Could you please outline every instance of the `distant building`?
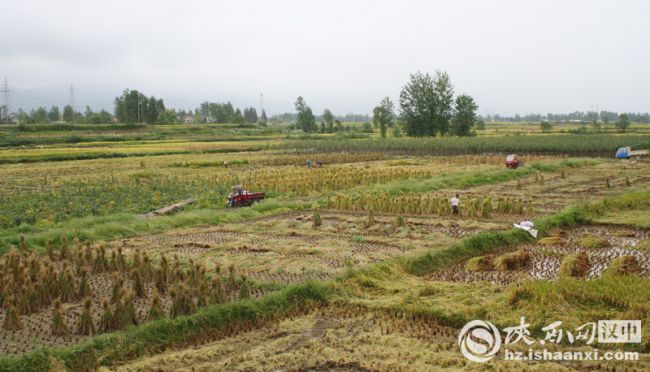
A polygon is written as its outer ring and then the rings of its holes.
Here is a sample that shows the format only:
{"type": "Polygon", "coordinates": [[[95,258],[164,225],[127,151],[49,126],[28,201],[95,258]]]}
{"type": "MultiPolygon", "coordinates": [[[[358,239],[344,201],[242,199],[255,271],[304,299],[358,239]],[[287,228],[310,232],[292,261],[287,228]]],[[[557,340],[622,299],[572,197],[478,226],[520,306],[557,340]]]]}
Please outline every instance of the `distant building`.
{"type": "Polygon", "coordinates": [[[7,117],[2,117],[0,120],[0,124],[5,124],[9,125],[14,124],[18,124],[20,123],[18,118],[15,115],[11,114],[7,117]]]}

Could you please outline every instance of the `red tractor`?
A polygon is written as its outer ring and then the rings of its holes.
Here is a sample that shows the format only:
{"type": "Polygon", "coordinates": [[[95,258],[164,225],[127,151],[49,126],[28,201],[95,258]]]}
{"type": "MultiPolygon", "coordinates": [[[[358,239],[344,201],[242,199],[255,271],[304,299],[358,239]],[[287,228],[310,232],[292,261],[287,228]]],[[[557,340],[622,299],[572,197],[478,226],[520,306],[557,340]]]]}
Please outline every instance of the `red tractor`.
{"type": "Polygon", "coordinates": [[[518,159],[516,154],[510,154],[506,156],[506,167],[510,169],[515,169],[519,166],[521,165],[519,159],[518,159]]]}
{"type": "Polygon", "coordinates": [[[241,206],[249,206],[256,202],[258,202],[265,198],[265,193],[261,192],[250,192],[244,189],[240,186],[234,186],[233,191],[229,195],[227,204],[229,208],[241,206]]]}

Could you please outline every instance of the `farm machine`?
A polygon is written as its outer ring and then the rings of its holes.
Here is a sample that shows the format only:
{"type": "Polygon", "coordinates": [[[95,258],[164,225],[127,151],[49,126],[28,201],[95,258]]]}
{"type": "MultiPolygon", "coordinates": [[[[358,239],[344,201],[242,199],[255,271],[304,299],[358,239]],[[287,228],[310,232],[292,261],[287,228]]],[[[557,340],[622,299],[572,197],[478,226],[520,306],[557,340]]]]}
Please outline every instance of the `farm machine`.
{"type": "Polygon", "coordinates": [[[241,206],[249,206],[256,202],[258,202],[265,198],[265,192],[250,192],[244,189],[240,186],[234,186],[232,191],[229,195],[227,204],[229,208],[241,206]]]}
{"type": "Polygon", "coordinates": [[[650,151],[648,150],[633,150],[629,147],[622,147],[617,150],[617,151],[614,157],[618,159],[622,159],[639,158],[644,156],[648,156],[650,151]]]}
{"type": "Polygon", "coordinates": [[[510,154],[506,156],[505,166],[510,169],[515,169],[522,165],[519,160],[516,154],[510,154]]]}

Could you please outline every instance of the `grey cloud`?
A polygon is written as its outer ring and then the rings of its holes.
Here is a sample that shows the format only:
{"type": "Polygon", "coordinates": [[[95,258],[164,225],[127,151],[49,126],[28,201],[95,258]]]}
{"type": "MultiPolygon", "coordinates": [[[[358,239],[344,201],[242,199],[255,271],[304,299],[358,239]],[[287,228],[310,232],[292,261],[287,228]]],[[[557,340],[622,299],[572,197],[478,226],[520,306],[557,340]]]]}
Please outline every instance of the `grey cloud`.
{"type": "Polygon", "coordinates": [[[250,1],[44,1],[4,0],[2,9],[3,21],[0,25],[0,75],[7,75],[16,91],[15,105],[23,93],[25,105],[53,105],[51,96],[60,96],[59,102],[65,102],[70,82],[78,86],[78,102],[111,109],[113,98],[126,88],[135,88],[166,99],[172,107],[193,108],[202,100],[231,100],[239,105],[257,105],[263,91],[270,112],[290,111],[295,97],[302,94],[317,113],[327,106],[337,113],[369,112],[382,96],[396,97],[411,72],[448,70],[458,92],[474,95],[484,113],[486,109],[497,113],[555,112],[589,109],[591,105],[618,111],[650,111],[647,88],[650,84],[649,2],[642,1],[479,1],[250,1]]]}

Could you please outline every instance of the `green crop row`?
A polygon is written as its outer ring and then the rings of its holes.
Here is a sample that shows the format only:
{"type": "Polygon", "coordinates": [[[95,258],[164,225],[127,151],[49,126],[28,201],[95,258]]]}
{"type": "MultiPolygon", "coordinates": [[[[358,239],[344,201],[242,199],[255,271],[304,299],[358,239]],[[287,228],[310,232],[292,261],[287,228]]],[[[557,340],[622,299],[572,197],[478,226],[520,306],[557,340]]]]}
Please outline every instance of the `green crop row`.
{"type": "Polygon", "coordinates": [[[486,137],[454,137],[420,138],[376,139],[355,140],[335,139],[316,141],[294,141],[289,146],[282,144],[283,148],[292,147],[300,151],[364,152],[368,151],[398,154],[423,155],[446,155],[498,153],[543,154],[563,154],[587,156],[613,156],[618,147],[629,146],[635,149],[640,148],[650,149],[650,135],[623,135],[594,134],[582,135],[575,135],[521,135],[486,137]]]}

